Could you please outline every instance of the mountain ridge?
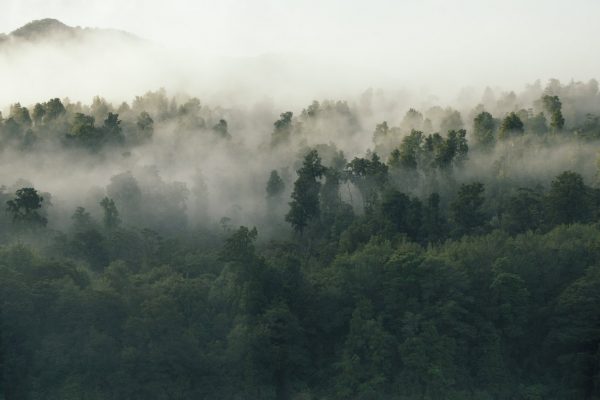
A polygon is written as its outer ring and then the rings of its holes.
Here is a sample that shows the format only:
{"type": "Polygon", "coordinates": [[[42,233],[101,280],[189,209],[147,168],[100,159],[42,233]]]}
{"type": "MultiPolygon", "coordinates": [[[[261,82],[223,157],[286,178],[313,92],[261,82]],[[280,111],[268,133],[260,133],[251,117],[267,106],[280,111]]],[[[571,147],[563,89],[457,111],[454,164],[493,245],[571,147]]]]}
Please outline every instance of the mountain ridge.
{"type": "Polygon", "coordinates": [[[55,18],[45,18],[43,19],[33,20],[14,30],[8,33],[0,33],[0,45],[4,42],[17,41],[35,42],[47,40],[58,39],[64,40],[74,39],[97,35],[116,36],[122,39],[137,42],[145,41],[143,39],[133,34],[126,31],[114,29],[97,28],[74,26],[70,26],[55,18]]]}

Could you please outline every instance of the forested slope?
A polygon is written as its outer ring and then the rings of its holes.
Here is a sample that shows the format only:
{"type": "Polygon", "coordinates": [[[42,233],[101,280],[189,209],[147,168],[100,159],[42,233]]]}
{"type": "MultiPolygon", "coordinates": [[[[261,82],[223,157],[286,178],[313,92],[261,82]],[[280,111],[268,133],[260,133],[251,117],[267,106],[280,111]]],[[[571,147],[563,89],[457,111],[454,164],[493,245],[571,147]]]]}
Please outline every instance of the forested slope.
{"type": "Polygon", "coordinates": [[[596,81],[564,85],[552,80],[547,87],[530,86],[524,93],[485,94],[481,104],[466,110],[433,106],[422,112],[412,107],[400,116],[384,96],[367,92],[357,101],[315,101],[300,112],[210,107],[193,98],[168,98],[164,91],[152,92],[117,107],[98,97],[89,106],[56,98],[30,106],[14,104],[0,124],[2,180],[0,226],[0,385],[5,399],[593,399],[600,397],[600,195],[595,155],[600,149],[599,95],[596,81]]]}

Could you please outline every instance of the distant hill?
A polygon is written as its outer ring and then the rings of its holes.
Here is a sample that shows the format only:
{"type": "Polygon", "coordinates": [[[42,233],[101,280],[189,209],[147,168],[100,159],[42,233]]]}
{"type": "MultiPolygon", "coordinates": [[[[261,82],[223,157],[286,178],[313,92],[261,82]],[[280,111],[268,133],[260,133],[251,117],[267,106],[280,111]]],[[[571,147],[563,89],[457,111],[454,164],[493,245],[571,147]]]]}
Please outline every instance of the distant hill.
{"type": "Polygon", "coordinates": [[[74,40],[94,38],[131,41],[134,42],[142,42],[142,39],[134,35],[124,31],[108,29],[73,27],[65,24],[57,19],[45,18],[47,19],[34,20],[7,34],[0,34],[0,44],[15,42],[33,42],[74,40]]]}

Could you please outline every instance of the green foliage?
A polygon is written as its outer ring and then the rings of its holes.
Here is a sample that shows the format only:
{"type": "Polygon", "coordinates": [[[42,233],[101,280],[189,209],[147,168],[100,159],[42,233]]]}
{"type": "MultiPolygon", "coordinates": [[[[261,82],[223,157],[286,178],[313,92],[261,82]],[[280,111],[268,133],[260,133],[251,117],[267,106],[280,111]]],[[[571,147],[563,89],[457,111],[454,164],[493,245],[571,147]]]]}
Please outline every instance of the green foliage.
{"type": "Polygon", "coordinates": [[[101,200],[100,204],[103,210],[104,214],[103,218],[104,226],[107,230],[111,230],[116,228],[120,225],[121,221],[119,217],[119,213],[113,200],[107,197],[105,197],[101,200]]]}
{"type": "Polygon", "coordinates": [[[547,197],[547,204],[549,217],[554,224],[567,224],[579,222],[587,222],[591,217],[591,202],[590,189],[584,184],[582,176],[571,171],[565,171],[556,177],[552,182],[550,190],[547,197]]]}
{"type": "Polygon", "coordinates": [[[272,134],[271,143],[272,146],[277,146],[281,144],[289,142],[290,138],[293,128],[292,121],[293,113],[289,111],[281,114],[279,119],[274,124],[274,130],[272,134]]]}
{"type": "Polygon", "coordinates": [[[475,118],[473,122],[473,133],[476,143],[480,146],[484,148],[488,148],[493,147],[495,142],[495,138],[496,122],[493,117],[490,113],[484,111],[478,114],[475,118]]]}
{"type": "Polygon", "coordinates": [[[377,203],[380,193],[383,189],[388,179],[388,166],[380,161],[379,155],[373,153],[370,159],[366,158],[361,158],[355,157],[352,161],[347,164],[345,172],[346,177],[358,188],[362,196],[365,210],[369,210],[377,203]]]}
{"type": "Polygon", "coordinates": [[[255,251],[253,243],[257,237],[258,233],[255,227],[250,230],[246,227],[242,226],[230,237],[225,242],[224,247],[221,253],[221,257],[223,261],[242,262],[252,260],[255,256],[255,251]]]}
{"type": "Polygon", "coordinates": [[[540,135],[546,133],[548,130],[547,121],[545,116],[543,113],[539,113],[534,116],[529,116],[525,125],[525,130],[532,133],[540,135]]]}
{"type": "MultiPolygon", "coordinates": [[[[572,148],[591,148],[598,135],[598,119],[565,93],[565,113],[578,135],[559,137],[546,135],[546,115],[518,108],[517,95],[511,93],[485,105],[502,112],[515,109],[500,124],[480,106],[474,114],[474,132],[463,131],[459,112],[434,106],[425,115],[411,108],[398,127],[378,124],[373,138],[377,151],[348,161],[327,133],[341,121],[349,124],[333,132],[347,138],[362,130],[354,108],[343,102],[312,102],[295,121],[288,111],[274,125],[273,135],[259,145],[282,169],[271,171],[266,187],[268,212],[244,213],[240,207],[227,216],[203,214],[204,221],[188,225],[187,188],[183,183],[164,181],[154,166],[113,175],[105,191],[91,192],[93,203],[84,198],[68,220],[75,198],[57,192],[53,212],[45,213],[51,197],[21,183],[0,191],[7,212],[0,216],[0,397],[8,399],[473,399],[594,399],[600,397],[600,225],[600,189],[585,185],[591,175],[589,159],[571,157],[572,148]],[[285,181],[293,152],[306,150],[293,189],[286,219],[292,226],[283,225],[285,181]],[[553,166],[542,173],[530,173],[538,167],[533,154],[547,156],[553,166]],[[255,224],[258,228],[233,227],[240,221],[255,224]],[[448,131],[444,136],[433,132],[433,123],[448,131]],[[355,201],[357,190],[364,201],[364,212],[355,201]],[[511,141],[495,145],[495,134],[511,141]],[[574,167],[551,178],[566,165],[574,167]],[[390,155],[387,164],[377,154],[390,155]]],[[[157,139],[159,144],[183,142],[199,135],[237,155],[244,164],[252,155],[242,143],[216,139],[229,134],[222,110],[201,106],[198,98],[179,103],[161,91],[149,93],[117,109],[98,96],[89,107],[56,99],[27,108],[15,104],[7,120],[0,119],[1,148],[29,161],[35,149],[54,149],[61,145],[78,156],[68,159],[95,162],[143,152],[142,142],[157,139]],[[174,128],[172,136],[160,138],[165,126],[174,128]],[[212,128],[204,121],[220,121],[212,128]]],[[[542,104],[554,131],[565,129],[559,97],[551,96],[542,104]]],[[[258,178],[245,182],[258,200],[265,195],[258,178]]],[[[585,102],[591,106],[598,90],[591,84],[585,102]]],[[[199,182],[192,195],[205,195],[206,186],[199,182]]],[[[190,154],[169,151],[170,162],[190,154]]],[[[235,126],[241,126],[234,112],[225,113],[235,126]]]]}
{"type": "Polygon", "coordinates": [[[524,132],[524,125],[520,117],[515,113],[511,111],[502,121],[499,131],[499,139],[508,139],[515,136],[522,135],[524,132]]]}
{"type": "Polygon", "coordinates": [[[483,195],[485,189],[483,184],[475,181],[474,183],[461,185],[456,199],[452,202],[451,207],[452,218],[462,232],[476,233],[482,229],[486,222],[486,217],[482,210],[485,199],[483,195]]]}
{"type": "Polygon", "coordinates": [[[146,140],[152,137],[154,129],[154,121],[147,112],[143,111],[137,118],[136,125],[139,131],[142,140],[146,140]]]}
{"type": "Polygon", "coordinates": [[[546,111],[550,113],[551,118],[550,127],[555,131],[559,131],[563,129],[565,122],[565,120],[561,112],[562,104],[558,96],[544,95],[542,98],[542,103],[546,111]]]}
{"type": "Polygon", "coordinates": [[[410,135],[406,136],[403,140],[399,149],[394,149],[391,154],[388,164],[394,168],[401,168],[410,171],[415,171],[420,169],[428,173],[436,169],[447,171],[453,167],[459,167],[466,160],[469,149],[466,137],[466,131],[462,129],[457,131],[451,130],[445,139],[437,133],[426,136],[423,136],[423,132],[413,130],[410,135]]]}
{"type": "Polygon", "coordinates": [[[541,227],[544,223],[544,209],[543,200],[539,192],[527,188],[519,188],[516,194],[509,198],[502,216],[502,225],[510,234],[522,233],[531,230],[535,230],[541,227]]]}
{"type": "Polygon", "coordinates": [[[418,161],[420,154],[421,147],[423,140],[423,136],[422,132],[413,130],[410,134],[404,138],[400,147],[398,157],[398,162],[392,162],[393,165],[408,169],[416,169],[418,165],[418,161]]]}
{"type": "Polygon", "coordinates": [[[12,105],[11,104],[9,117],[13,119],[18,125],[27,127],[31,126],[32,122],[29,111],[26,107],[22,107],[20,103],[16,103],[12,105]]]}
{"type": "Polygon", "coordinates": [[[320,205],[319,196],[321,185],[319,180],[327,169],[321,165],[321,160],[316,150],[311,150],[305,156],[303,162],[303,166],[297,171],[298,177],[294,184],[294,189],[291,196],[290,210],[286,215],[286,221],[290,222],[295,231],[302,233],[304,229],[311,220],[320,216],[320,205]]]}
{"type": "Polygon", "coordinates": [[[285,185],[279,174],[276,170],[272,170],[268,179],[266,187],[267,197],[271,198],[281,196],[285,188],[285,185]]]}
{"type": "Polygon", "coordinates": [[[17,224],[21,224],[26,227],[44,227],[47,223],[47,218],[41,214],[42,204],[44,198],[38,194],[37,190],[33,188],[21,188],[16,191],[15,198],[6,202],[7,207],[7,211],[11,216],[13,222],[17,224]]]}

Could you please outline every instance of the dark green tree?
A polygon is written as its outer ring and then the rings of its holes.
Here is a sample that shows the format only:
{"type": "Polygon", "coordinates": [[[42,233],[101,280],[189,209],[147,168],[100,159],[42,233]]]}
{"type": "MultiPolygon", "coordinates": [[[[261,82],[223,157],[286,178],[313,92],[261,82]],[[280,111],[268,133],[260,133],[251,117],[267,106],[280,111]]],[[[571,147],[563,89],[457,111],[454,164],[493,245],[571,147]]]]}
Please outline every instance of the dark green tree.
{"type": "Polygon", "coordinates": [[[93,226],[94,224],[93,220],[89,212],[88,212],[82,207],[77,207],[74,213],[71,218],[73,222],[73,230],[77,232],[85,231],[93,226]]]}
{"type": "Polygon", "coordinates": [[[28,108],[24,107],[19,103],[16,103],[12,105],[11,104],[9,117],[13,118],[15,122],[24,127],[31,127],[32,121],[28,108]]]}
{"type": "Polygon", "coordinates": [[[289,203],[290,209],[286,216],[286,221],[290,222],[296,232],[302,233],[304,229],[311,219],[318,218],[320,214],[320,206],[319,195],[321,187],[320,179],[323,175],[326,169],[321,163],[321,160],[316,150],[312,150],[307,153],[304,159],[302,167],[297,171],[298,177],[294,184],[294,189],[291,196],[293,201],[289,203]]]}
{"type": "Polygon", "coordinates": [[[154,129],[154,121],[147,112],[143,111],[139,115],[137,119],[136,125],[140,133],[141,139],[148,139],[152,137],[154,129]]]}
{"type": "Polygon", "coordinates": [[[119,115],[114,113],[109,112],[107,117],[104,121],[103,129],[104,133],[104,140],[115,143],[122,143],[124,140],[123,133],[122,135],[121,121],[118,119],[119,115]]]}
{"type": "Polygon", "coordinates": [[[522,121],[516,113],[510,112],[502,121],[499,131],[499,139],[507,139],[514,136],[522,135],[524,131],[524,125],[522,121]]]}
{"type": "Polygon", "coordinates": [[[274,130],[272,134],[271,145],[276,146],[283,143],[287,143],[289,141],[293,128],[292,121],[293,113],[289,111],[281,114],[279,119],[274,124],[274,130]]]}
{"type": "Polygon", "coordinates": [[[25,225],[31,227],[44,227],[47,223],[47,219],[40,213],[44,199],[34,188],[21,188],[16,191],[14,199],[7,201],[7,212],[11,215],[13,222],[25,225]]]}
{"type": "Polygon", "coordinates": [[[66,136],[77,143],[93,151],[98,150],[102,143],[102,132],[94,126],[95,120],[93,116],[86,115],[82,113],[76,113],[73,117],[70,133],[66,136]]]}
{"type": "Polygon", "coordinates": [[[46,109],[45,108],[42,104],[38,103],[35,104],[35,105],[31,116],[36,126],[38,126],[41,124],[44,117],[46,113],[46,109]]]}
{"type": "Polygon", "coordinates": [[[285,188],[285,185],[283,181],[276,170],[272,170],[268,179],[266,187],[267,197],[272,198],[281,196],[285,188]]]}
{"type": "Polygon", "coordinates": [[[476,116],[473,122],[473,133],[476,143],[483,148],[489,149],[494,146],[495,140],[496,121],[490,113],[483,111],[476,116]]]}
{"type": "Polygon", "coordinates": [[[553,224],[568,224],[580,222],[587,222],[591,217],[592,207],[589,188],[584,183],[582,176],[572,171],[565,171],[557,176],[551,183],[551,187],[546,199],[548,215],[553,224]]]}
{"type": "Polygon", "coordinates": [[[100,204],[103,210],[104,214],[103,220],[105,228],[108,230],[112,230],[118,227],[121,222],[117,208],[113,200],[107,197],[105,197],[101,200],[100,204]]]}
{"type": "Polygon", "coordinates": [[[558,96],[544,95],[542,98],[542,102],[544,109],[550,113],[550,126],[555,132],[560,130],[564,127],[565,121],[561,111],[562,107],[562,104],[558,96]]]}
{"type": "Polygon", "coordinates": [[[458,131],[453,130],[448,132],[448,136],[445,140],[437,141],[434,140],[434,145],[435,155],[434,162],[437,167],[441,169],[447,169],[454,165],[456,166],[460,166],[467,156],[468,150],[468,145],[466,139],[466,131],[462,129],[458,131]]]}
{"type": "Polygon", "coordinates": [[[485,199],[483,195],[485,189],[483,183],[475,182],[470,184],[462,184],[458,192],[457,198],[451,203],[450,208],[453,220],[458,226],[460,231],[464,233],[475,233],[483,227],[486,221],[486,217],[482,210],[485,199]]]}
{"type": "Polygon", "coordinates": [[[238,262],[242,263],[251,261],[256,257],[254,243],[258,235],[257,229],[254,227],[250,229],[242,225],[239,229],[226,239],[225,243],[221,252],[220,257],[223,261],[230,262],[238,262]]]}
{"type": "Polygon", "coordinates": [[[355,157],[351,162],[347,164],[345,172],[346,177],[358,188],[363,198],[364,206],[365,210],[371,210],[378,200],[381,192],[384,188],[388,180],[388,166],[381,162],[377,153],[372,153],[371,158],[361,158],[355,157]]]}
{"type": "MultiPolygon", "coordinates": [[[[421,147],[423,140],[423,135],[421,131],[412,130],[411,133],[403,138],[402,143],[399,148],[398,161],[399,166],[406,169],[413,170],[417,169],[420,155],[421,147]]],[[[392,164],[396,164],[396,162],[392,160],[392,164]]],[[[392,154],[392,158],[397,157],[392,154]]]]}
{"type": "Polygon", "coordinates": [[[55,120],[66,113],[66,110],[59,98],[53,98],[44,104],[45,111],[44,122],[47,122],[55,120]]]}
{"type": "Polygon", "coordinates": [[[447,222],[440,208],[440,197],[438,193],[433,193],[427,198],[427,202],[423,209],[423,224],[422,229],[424,240],[430,243],[438,243],[444,240],[447,234],[447,222]]]}
{"type": "Polygon", "coordinates": [[[541,195],[534,190],[527,188],[519,188],[516,195],[510,197],[507,202],[502,214],[502,225],[509,233],[514,234],[526,232],[528,230],[535,230],[541,227],[544,221],[544,209],[541,195]]]}

